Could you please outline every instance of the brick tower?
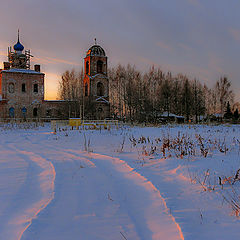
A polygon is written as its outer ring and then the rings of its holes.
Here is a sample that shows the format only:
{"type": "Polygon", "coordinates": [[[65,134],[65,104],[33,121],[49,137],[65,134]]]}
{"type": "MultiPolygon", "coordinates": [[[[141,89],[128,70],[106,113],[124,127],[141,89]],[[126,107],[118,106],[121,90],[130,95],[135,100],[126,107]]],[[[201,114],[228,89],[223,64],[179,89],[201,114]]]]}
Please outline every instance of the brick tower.
{"type": "Polygon", "coordinates": [[[91,47],[88,51],[86,56],[84,59],[84,68],[85,70],[83,86],[84,86],[85,113],[85,117],[91,119],[103,119],[108,118],[110,114],[109,95],[109,80],[107,74],[107,57],[103,48],[95,43],[95,45],[91,47]]]}

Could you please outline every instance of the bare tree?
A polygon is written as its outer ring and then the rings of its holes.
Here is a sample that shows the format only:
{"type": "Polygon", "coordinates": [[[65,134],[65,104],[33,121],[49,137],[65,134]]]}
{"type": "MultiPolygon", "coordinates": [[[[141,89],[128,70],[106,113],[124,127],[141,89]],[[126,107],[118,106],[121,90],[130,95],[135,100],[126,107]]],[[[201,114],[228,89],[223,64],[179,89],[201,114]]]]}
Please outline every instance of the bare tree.
{"type": "Polygon", "coordinates": [[[234,97],[233,92],[231,89],[231,83],[228,79],[227,77],[221,77],[220,80],[217,81],[215,87],[216,94],[218,107],[218,111],[220,112],[222,117],[223,117],[224,111],[226,107],[228,100],[230,103],[234,103],[233,102],[234,97]]]}
{"type": "Polygon", "coordinates": [[[73,70],[69,71],[68,70],[63,73],[60,81],[59,82],[58,97],[60,100],[64,100],[68,102],[68,106],[69,116],[73,116],[75,117],[80,116],[81,108],[83,96],[83,70],[79,73],[80,72],[76,72],[73,68],[73,70]]]}
{"type": "MultiPolygon", "coordinates": [[[[210,115],[217,112],[224,113],[228,100],[233,106],[233,92],[231,89],[231,84],[228,79],[224,77],[217,81],[214,88],[210,89],[205,85],[195,79],[193,80],[182,74],[174,75],[170,72],[164,73],[160,68],[156,69],[153,65],[145,74],[135,69],[135,66],[128,64],[126,67],[121,65],[112,68],[108,70],[109,84],[109,96],[112,115],[119,119],[123,119],[142,122],[147,121],[156,122],[163,111],[185,116],[187,120],[194,118],[197,123],[200,116],[206,113],[210,115]]],[[[76,109],[80,107],[83,94],[83,70],[81,73],[71,70],[63,73],[59,86],[59,91],[58,95],[60,99],[76,102],[76,109]]]]}

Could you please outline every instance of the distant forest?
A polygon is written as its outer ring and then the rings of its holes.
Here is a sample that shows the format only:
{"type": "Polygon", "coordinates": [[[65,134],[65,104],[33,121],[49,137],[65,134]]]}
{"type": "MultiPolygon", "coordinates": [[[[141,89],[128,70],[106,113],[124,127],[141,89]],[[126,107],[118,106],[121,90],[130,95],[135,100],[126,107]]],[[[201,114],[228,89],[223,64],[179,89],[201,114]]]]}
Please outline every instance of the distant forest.
{"type": "MultiPolygon", "coordinates": [[[[186,120],[192,120],[198,123],[201,116],[211,116],[213,115],[223,117],[227,110],[231,112],[235,111],[234,106],[234,94],[229,79],[225,76],[218,79],[212,89],[207,86],[196,79],[190,79],[187,75],[179,74],[175,75],[170,72],[164,72],[159,68],[152,67],[146,72],[142,72],[136,69],[135,66],[129,64],[126,66],[119,65],[108,70],[109,84],[109,93],[111,108],[111,113],[113,118],[127,121],[148,122],[157,122],[162,113],[173,114],[184,116],[186,120]]],[[[72,70],[64,72],[59,84],[58,98],[64,100],[74,100],[81,105],[83,97],[83,72],[78,72],[72,70]]]]}

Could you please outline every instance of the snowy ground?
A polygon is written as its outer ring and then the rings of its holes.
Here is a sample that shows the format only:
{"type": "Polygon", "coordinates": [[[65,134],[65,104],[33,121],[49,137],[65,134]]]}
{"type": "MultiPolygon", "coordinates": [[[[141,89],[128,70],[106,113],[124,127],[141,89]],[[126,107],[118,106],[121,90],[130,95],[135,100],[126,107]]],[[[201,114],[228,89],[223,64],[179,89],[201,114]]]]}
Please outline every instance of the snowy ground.
{"type": "Polygon", "coordinates": [[[135,240],[184,239],[188,240],[217,239],[238,239],[240,235],[240,221],[239,217],[240,195],[240,183],[237,169],[240,169],[240,126],[167,126],[156,128],[125,127],[118,130],[109,130],[61,131],[54,135],[48,125],[37,129],[24,129],[0,127],[0,240],[7,240],[97,240],[135,240]]]}

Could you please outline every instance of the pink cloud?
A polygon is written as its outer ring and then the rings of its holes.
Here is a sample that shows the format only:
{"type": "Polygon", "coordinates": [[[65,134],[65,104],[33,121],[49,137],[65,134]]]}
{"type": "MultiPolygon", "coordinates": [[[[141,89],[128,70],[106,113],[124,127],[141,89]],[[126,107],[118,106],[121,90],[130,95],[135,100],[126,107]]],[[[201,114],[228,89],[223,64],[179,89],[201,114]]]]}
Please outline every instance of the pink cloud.
{"type": "Polygon", "coordinates": [[[223,73],[224,75],[224,71],[221,66],[222,64],[222,60],[214,55],[215,54],[210,54],[209,57],[208,65],[209,69],[214,70],[214,72],[216,72],[222,75],[223,73]]]}
{"type": "Polygon", "coordinates": [[[139,56],[138,59],[145,64],[147,64],[150,66],[155,65],[153,66],[159,67],[165,72],[170,71],[175,74],[176,74],[180,73],[185,74],[189,77],[193,79],[196,78],[203,81],[210,86],[212,82],[213,76],[212,72],[208,69],[195,66],[188,64],[183,63],[178,65],[174,64],[153,61],[153,60],[148,58],[142,57],[139,56]]]}
{"type": "Polygon", "coordinates": [[[240,41],[240,30],[231,28],[229,31],[231,35],[235,41],[240,41]]]}
{"type": "Polygon", "coordinates": [[[192,51],[192,48],[186,45],[187,44],[179,43],[178,46],[186,51],[192,51]]]}
{"type": "Polygon", "coordinates": [[[51,64],[55,64],[62,63],[75,66],[80,66],[80,63],[72,62],[73,61],[68,61],[63,59],[50,57],[37,57],[33,58],[36,59],[39,63],[46,64],[46,63],[49,64],[49,63],[51,64]]]}
{"type": "Polygon", "coordinates": [[[161,48],[169,51],[173,51],[173,48],[169,45],[161,41],[158,41],[156,44],[157,46],[161,48]]]}

